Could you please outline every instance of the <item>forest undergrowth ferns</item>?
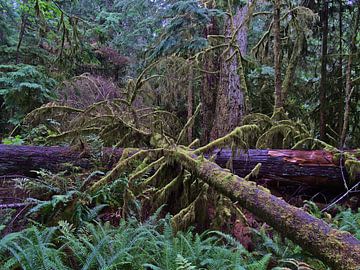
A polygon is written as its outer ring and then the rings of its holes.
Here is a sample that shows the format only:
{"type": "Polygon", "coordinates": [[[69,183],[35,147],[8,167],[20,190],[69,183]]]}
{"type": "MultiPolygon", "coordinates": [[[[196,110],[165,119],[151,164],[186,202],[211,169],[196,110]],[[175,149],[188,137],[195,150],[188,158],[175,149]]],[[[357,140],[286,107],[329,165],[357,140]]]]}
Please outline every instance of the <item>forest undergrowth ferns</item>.
{"type": "Polygon", "coordinates": [[[200,235],[190,232],[179,232],[175,234],[171,227],[169,217],[159,220],[153,215],[148,221],[141,223],[133,219],[122,221],[118,227],[113,227],[107,223],[103,224],[97,223],[93,224],[87,223],[82,227],[77,229],[67,222],[61,220],[56,227],[39,228],[34,227],[15,233],[9,234],[0,240],[0,269],[4,270],[20,268],[26,270],[36,269],[40,270],[55,269],[59,270],[68,269],[152,269],[174,270],[193,269],[212,269],[266,270],[271,256],[270,254],[255,256],[244,249],[239,243],[229,236],[220,232],[206,232],[200,235]]]}

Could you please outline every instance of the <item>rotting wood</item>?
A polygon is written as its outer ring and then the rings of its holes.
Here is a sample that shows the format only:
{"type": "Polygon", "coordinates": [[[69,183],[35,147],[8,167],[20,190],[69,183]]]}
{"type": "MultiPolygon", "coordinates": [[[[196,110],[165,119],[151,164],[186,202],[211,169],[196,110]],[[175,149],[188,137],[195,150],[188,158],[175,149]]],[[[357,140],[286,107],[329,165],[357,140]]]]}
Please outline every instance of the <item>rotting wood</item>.
{"type": "MultiPolygon", "coordinates": [[[[258,177],[270,180],[277,181],[296,182],[313,186],[324,186],[337,188],[343,186],[342,169],[346,177],[348,177],[344,167],[340,167],[338,163],[333,157],[332,153],[320,150],[311,151],[293,150],[255,150],[242,151],[235,156],[233,160],[233,165],[234,173],[242,177],[246,176],[258,163],[262,164],[258,177]]],[[[83,151],[75,150],[70,147],[16,146],[0,145],[0,175],[18,174],[25,175],[33,175],[32,170],[46,169],[55,172],[64,169],[64,164],[69,163],[82,168],[88,169],[94,166],[90,153],[83,151]]],[[[116,163],[122,154],[122,149],[104,148],[101,154],[94,157],[97,163],[109,169],[116,163]]],[[[209,156],[216,154],[215,162],[222,167],[225,167],[231,155],[231,149],[223,149],[212,152],[209,156]]],[[[356,180],[360,179],[358,176],[356,180]]]]}

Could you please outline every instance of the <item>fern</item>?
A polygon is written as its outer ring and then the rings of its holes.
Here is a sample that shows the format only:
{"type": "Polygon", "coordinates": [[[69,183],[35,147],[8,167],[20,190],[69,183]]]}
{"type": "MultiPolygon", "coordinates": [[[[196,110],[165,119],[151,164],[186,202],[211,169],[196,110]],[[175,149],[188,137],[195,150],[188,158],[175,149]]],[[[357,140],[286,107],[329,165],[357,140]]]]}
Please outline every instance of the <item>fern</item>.
{"type": "Polygon", "coordinates": [[[3,113],[6,113],[10,119],[9,122],[17,125],[24,115],[42,104],[55,98],[55,95],[52,89],[55,87],[56,81],[50,78],[44,72],[44,71],[37,67],[29,65],[0,65],[0,97],[3,97],[5,110],[3,113]],[[12,112],[16,110],[16,114],[12,112]]]}
{"type": "Polygon", "coordinates": [[[64,264],[64,259],[65,255],[61,250],[57,249],[52,242],[54,239],[54,235],[56,228],[48,228],[40,230],[34,227],[18,233],[13,233],[6,236],[1,240],[0,249],[0,254],[10,254],[12,255],[2,260],[3,269],[13,269],[20,266],[23,269],[62,269],[60,270],[72,269],[64,264]]]}
{"type": "Polygon", "coordinates": [[[176,270],[194,270],[197,268],[191,264],[187,259],[182,256],[183,255],[178,254],[176,260],[177,267],[176,270]]]}

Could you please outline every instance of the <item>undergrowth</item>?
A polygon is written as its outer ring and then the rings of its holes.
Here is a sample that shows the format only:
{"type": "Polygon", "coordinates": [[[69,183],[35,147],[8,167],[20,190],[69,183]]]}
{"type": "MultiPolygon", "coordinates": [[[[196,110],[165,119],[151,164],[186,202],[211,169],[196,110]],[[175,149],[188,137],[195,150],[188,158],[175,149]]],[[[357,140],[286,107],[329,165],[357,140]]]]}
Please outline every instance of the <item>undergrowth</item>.
{"type": "Polygon", "coordinates": [[[76,228],[68,222],[60,221],[57,226],[41,228],[34,226],[20,232],[9,234],[0,240],[0,259],[1,269],[70,269],[165,269],[169,270],[192,269],[266,269],[270,259],[270,254],[262,255],[254,255],[250,253],[231,237],[222,233],[209,231],[201,234],[194,233],[190,231],[174,233],[170,224],[170,217],[159,220],[153,216],[145,222],[141,223],[135,219],[123,220],[118,227],[114,227],[107,223],[103,224],[97,223],[86,223],[81,228],[76,228]]]}
{"type": "MultiPolygon", "coordinates": [[[[38,224],[18,232],[11,233],[0,239],[0,269],[55,269],[59,270],[68,269],[152,269],[156,270],[165,269],[169,270],[198,269],[241,269],[252,270],[271,269],[275,270],[296,269],[318,269],[326,270],[330,269],[325,264],[306,253],[299,247],[264,225],[258,230],[254,230],[255,251],[249,252],[234,237],[219,231],[206,231],[199,234],[191,230],[175,232],[171,225],[171,216],[160,219],[158,215],[161,209],[154,215],[142,222],[134,218],[122,219],[118,226],[113,226],[108,222],[85,222],[78,226],[61,219],[55,226],[48,227],[38,224]]],[[[350,210],[343,210],[333,218],[333,226],[354,233],[356,237],[360,239],[360,212],[355,213],[350,210]]],[[[5,226],[0,226],[1,231],[5,226]]]]}
{"type": "MultiPolygon", "coordinates": [[[[138,199],[131,208],[128,204],[128,218],[123,218],[121,213],[116,224],[102,215],[104,209],[125,209],[124,201],[128,201],[127,195],[128,177],[122,176],[93,193],[86,193],[86,186],[104,174],[99,171],[93,172],[84,179],[82,174],[73,172],[70,178],[65,172],[57,174],[41,171],[36,179],[19,179],[17,185],[22,187],[32,194],[42,194],[42,199],[32,199],[36,204],[29,212],[28,217],[34,218],[33,225],[21,231],[5,235],[0,241],[0,269],[156,269],[172,269],[176,270],[189,269],[270,269],[278,270],[293,269],[311,269],[326,270],[330,269],[322,262],[314,258],[299,247],[265,225],[253,231],[252,238],[255,248],[250,252],[231,236],[221,231],[207,231],[197,234],[193,229],[181,231],[173,227],[173,217],[169,215],[161,219],[160,215],[164,208],[160,207],[155,214],[144,220],[136,211],[143,207],[138,199]]],[[[335,227],[353,234],[360,240],[360,212],[343,209],[334,217],[320,211],[316,204],[307,201],[304,208],[316,217],[324,219],[335,227]]],[[[1,224],[0,232],[6,227],[1,224]]],[[[7,222],[2,220],[3,225],[7,222]]]]}

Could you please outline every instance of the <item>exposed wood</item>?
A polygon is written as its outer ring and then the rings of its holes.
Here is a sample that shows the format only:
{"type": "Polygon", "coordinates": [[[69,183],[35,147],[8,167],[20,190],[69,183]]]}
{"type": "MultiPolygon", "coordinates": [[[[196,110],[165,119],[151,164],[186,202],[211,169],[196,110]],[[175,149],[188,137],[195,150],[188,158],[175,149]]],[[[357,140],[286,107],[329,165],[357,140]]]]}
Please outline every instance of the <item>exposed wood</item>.
{"type": "MultiPolygon", "coordinates": [[[[303,210],[290,205],[283,200],[272,195],[261,187],[251,182],[230,173],[214,163],[190,154],[189,152],[179,149],[166,151],[166,155],[169,155],[184,167],[198,176],[216,190],[256,215],[283,235],[289,238],[309,252],[323,260],[335,269],[354,270],[360,268],[360,241],[349,233],[334,229],[322,220],[314,217],[303,210]]],[[[294,156],[289,156],[289,162],[294,161],[294,156]]]]}
{"type": "MultiPolygon", "coordinates": [[[[258,163],[263,163],[257,178],[263,178],[278,181],[284,181],[297,182],[314,186],[326,185],[328,187],[343,187],[343,182],[341,170],[331,153],[322,150],[312,151],[288,150],[258,150],[254,149],[247,152],[241,152],[236,155],[233,160],[233,167],[236,174],[242,177],[246,176],[258,163]]],[[[53,171],[58,171],[64,168],[64,163],[70,163],[83,168],[91,168],[93,165],[90,153],[83,152],[67,147],[14,146],[0,145],[0,175],[18,174],[29,175],[30,171],[34,170],[45,169],[53,171]]],[[[97,162],[103,164],[106,168],[110,168],[118,160],[122,153],[122,149],[117,149],[105,148],[100,156],[95,157],[97,162]]],[[[231,155],[231,149],[215,150],[210,156],[216,153],[216,163],[223,167],[225,167],[231,155]]]]}

